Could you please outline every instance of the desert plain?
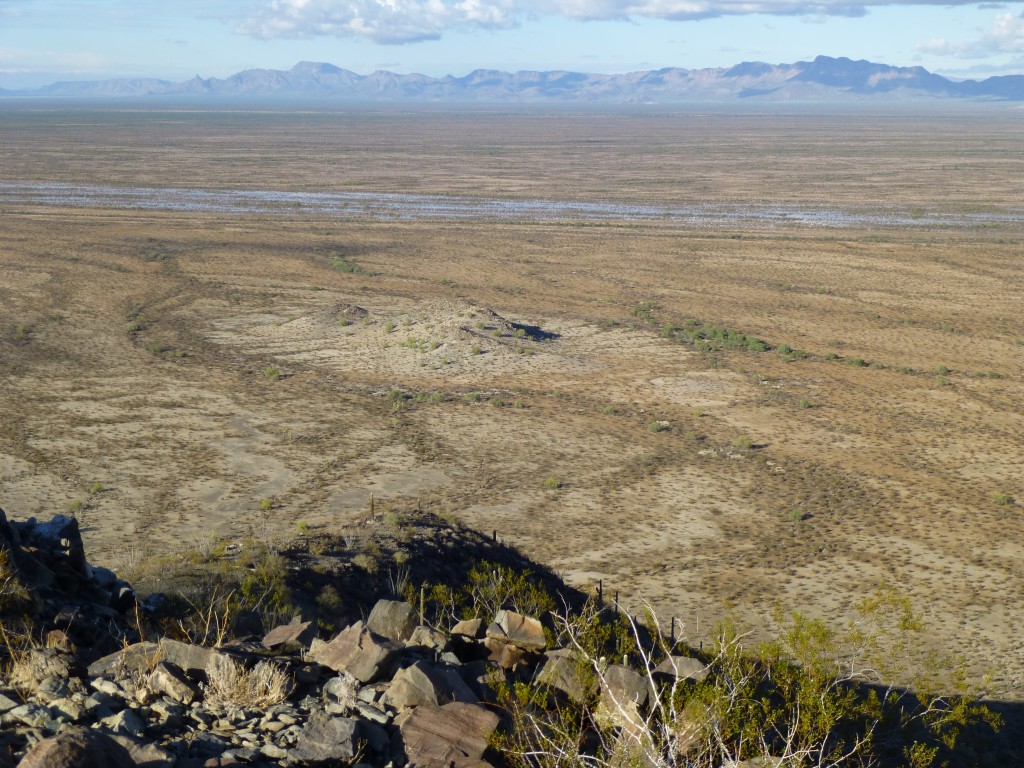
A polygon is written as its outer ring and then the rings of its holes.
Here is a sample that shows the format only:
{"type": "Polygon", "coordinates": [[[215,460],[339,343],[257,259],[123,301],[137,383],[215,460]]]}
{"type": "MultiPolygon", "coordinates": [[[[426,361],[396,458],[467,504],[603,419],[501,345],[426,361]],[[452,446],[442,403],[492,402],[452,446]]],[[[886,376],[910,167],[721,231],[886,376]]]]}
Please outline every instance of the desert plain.
{"type": "Polygon", "coordinates": [[[995,699],[1024,699],[1024,130],[1024,110],[1011,108],[846,110],[800,107],[623,110],[356,108],[110,104],[103,107],[13,101],[0,104],[0,502],[12,518],[76,514],[91,560],[128,574],[144,558],[186,551],[216,537],[240,541],[257,530],[281,539],[356,526],[374,510],[430,510],[505,540],[583,589],[602,588],[630,611],[648,602],[696,643],[726,614],[769,636],[778,610],[798,610],[843,625],[861,599],[886,584],[910,598],[928,625],[928,644],[963,657],[971,687],[995,699]],[[274,203],[245,210],[194,203],[203,193],[269,193],[274,203]],[[340,194],[352,210],[322,209],[302,196],[340,194]],[[109,195],[145,189],[145,205],[109,195]],[[460,202],[488,204],[461,214],[460,202]],[[406,213],[406,195],[422,206],[406,213]]]}

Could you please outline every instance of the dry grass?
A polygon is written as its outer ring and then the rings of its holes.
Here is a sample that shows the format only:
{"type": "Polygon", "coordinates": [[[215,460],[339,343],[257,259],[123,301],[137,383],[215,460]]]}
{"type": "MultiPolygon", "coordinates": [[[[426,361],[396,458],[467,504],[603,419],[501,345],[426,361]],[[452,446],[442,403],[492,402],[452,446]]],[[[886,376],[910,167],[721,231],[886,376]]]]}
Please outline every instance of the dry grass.
{"type": "MultiPolygon", "coordinates": [[[[67,510],[73,499],[89,498],[81,513],[89,555],[115,566],[133,540],[166,552],[218,534],[229,540],[296,527],[341,531],[366,518],[371,493],[380,511],[418,505],[502,536],[583,586],[599,578],[628,605],[646,596],[663,616],[677,615],[698,641],[726,611],[766,628],[776,604],[843,622],[858,599],[882,583],[894,583],[926,613],[937,645],[963,647],[975,683],[991,671],[1000,696],[1024,697],[1021,630],[1023,521],[1002,497],[1022,499],[1020,455],[1024,455],[1024,323],[1020,225],[866,230],[732,223],[701,229],[663,222],[387,221],[4,205],[0,238],[0,377],[0,504],[16,517],[67,510]],[[701,351],[662,336],[667,323],[734,328],[805,354],[701,351]],[[517,335],[518,326],[539,326],[548,338],[517,335]],[[338,271],[331,261],[339,255],[361,271],[338,271]],[[651,324],[632,311],[651,301],[651,324]]],[[[882,202],[941,211],[1005,211],[1015,205],[1022,135],[1004,115],[913,122],[909,116],[538,116],[353,114],[348,116],[105,114],[6,114],[0,160],[10,178],[297,189],[354,189],[652,201],[795,202],[870,208],[882,202]],[[222,146],[245,148],[268,161],[257,168],[222,146]],[[75,152],[62,144],[74,122],[75,152]],[[462,156],[454,179],[447,158],[462,156]]]]}
{"type": "Polygon", "coordinates": [[[288,674],[277,665],[267,661],[260,661],[251,669],[247,669],[240,663],[222,655],[216,655],[209,671],[205,700],[212,704],[253,708],[265,708],[285,701],[292,687],[292,682],[288,674]]]}

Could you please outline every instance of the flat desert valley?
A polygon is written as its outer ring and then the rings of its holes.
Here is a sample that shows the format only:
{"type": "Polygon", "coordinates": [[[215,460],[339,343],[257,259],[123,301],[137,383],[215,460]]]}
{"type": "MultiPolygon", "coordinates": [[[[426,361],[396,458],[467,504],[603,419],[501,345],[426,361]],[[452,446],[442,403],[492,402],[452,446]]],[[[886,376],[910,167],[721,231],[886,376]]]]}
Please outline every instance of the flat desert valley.
{"type": "Polygon", "coordinates": [[[858,600],[887,584],[909,597],[927,622],[935,649],[962,654],[972,687],[996,699],[1024,699],[1024,110],[996,107],[977,111],[663,110],[653,107],[615,113],[538,110],[157,108],[12,102],[0,106],[0,504],[12,518],[77,514],[91,560],[126,573],[148,557],[186,551],[215,536],[241,541],[260,525],[282,539],[359,525],[369,511],[427,509],[508,541],[584,590],[601,585],[634,612],[646,600],[699,641],[726,615],[770,636],[779,607],[847,623],[858,600]]]}

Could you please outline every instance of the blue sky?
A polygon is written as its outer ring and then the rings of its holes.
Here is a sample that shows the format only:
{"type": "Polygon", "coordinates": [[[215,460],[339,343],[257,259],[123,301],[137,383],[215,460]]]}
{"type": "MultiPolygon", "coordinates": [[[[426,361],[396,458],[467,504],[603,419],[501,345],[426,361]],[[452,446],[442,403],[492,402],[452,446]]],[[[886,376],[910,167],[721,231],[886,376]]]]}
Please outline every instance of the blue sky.
{"type": "Polygon", "coordinates": [[[301,61],[324,61],[364,74],[379,69],[433,75],[462,75],[474,69],[560,69],[612,73],[674,66],[689,68],[728,66],[746,60],[786,63],[822,55],[862,58],[902,66],[919,65],[951,77],[982,77],[994,74],[1024,74],[1024,3],[930,4],[926,2],[858,3],[851,0],[432,0],[9,0],[0,0],[0,88],[29,88],[59,80],[135,76],[182,80],[194,75],[224,77],[250,67],[286,69],[301,61]]]}

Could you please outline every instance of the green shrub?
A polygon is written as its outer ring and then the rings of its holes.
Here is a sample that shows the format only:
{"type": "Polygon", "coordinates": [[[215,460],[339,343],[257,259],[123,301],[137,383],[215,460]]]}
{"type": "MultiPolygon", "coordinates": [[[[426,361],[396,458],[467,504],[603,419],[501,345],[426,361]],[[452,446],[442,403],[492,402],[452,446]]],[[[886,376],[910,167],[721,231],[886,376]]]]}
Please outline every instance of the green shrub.
{"type": "Polygon", "coordinates": [[[557,476],[548,476],[543,482],[543,487],[550,490],[556,490],[562,487],[563,483],[557,476]]]}

